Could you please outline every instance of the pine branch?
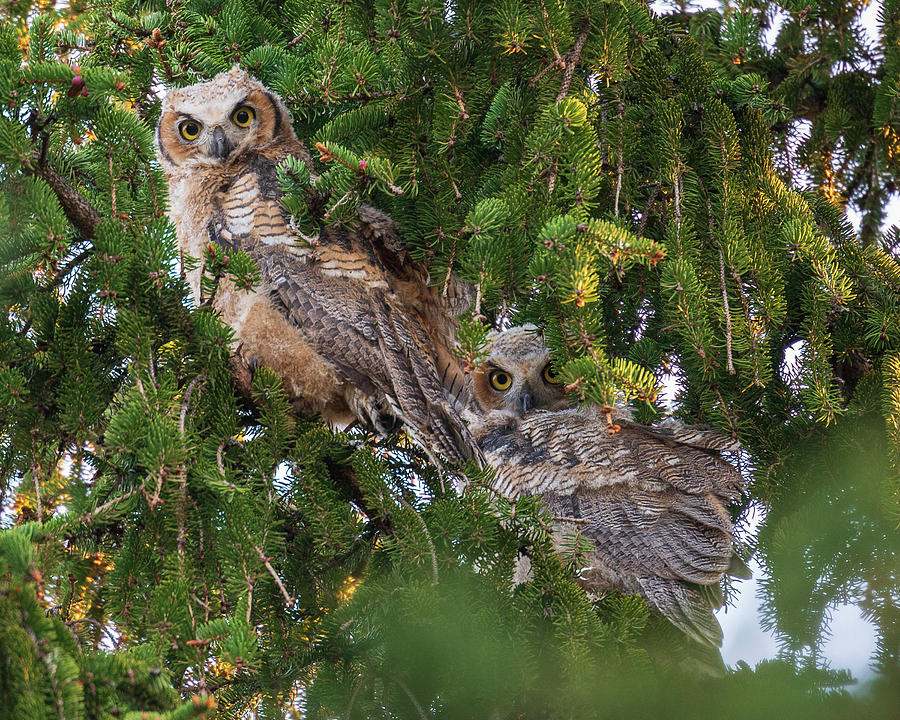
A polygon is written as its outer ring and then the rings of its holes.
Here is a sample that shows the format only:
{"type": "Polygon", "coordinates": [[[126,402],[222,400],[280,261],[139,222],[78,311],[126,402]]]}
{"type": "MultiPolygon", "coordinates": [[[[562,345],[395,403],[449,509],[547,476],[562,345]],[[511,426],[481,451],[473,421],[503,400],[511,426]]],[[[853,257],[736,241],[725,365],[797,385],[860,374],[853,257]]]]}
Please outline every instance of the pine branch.
{"type": "MultiPolygon", "coordinates": [[[[253,545],[254,548],[257,553],[260,560],[264,565],[279,589],[285,601],[285,605],[289,609],[294,606],[296,601],[287,591],[281,579],[271,564],[269,559],[258,545],[253,545]]],[[[248,539],[252,540],[248,534],[248,539]]]]}
{"type": "Polygon", "coordinates": [[[76,189],[62,176],[55,169],[46,158],[40,158],[37,163],[25,170],[48,183],[56,195],[68,220],[76,227],[85,238],[89,239],[93,237],[101,220],[100,215],[76,189]]]}
{"type": "Polygon", "coordinates": [[[361,484],[357,475],[351,466],[334,461],[326,460],[325,465],[335,485],[344,489],[350,495],[351,500],[368,519],[376,529],[390,535],[395,535],[394,525],[390,518],[372,507],[366,500],[361,488],[361,484]]]}
{"type": "Polygon", "coordinates": [[[591,17],[586,15],[583,22],[581,31],[572,49],[565,57],[565,63],[566,67],[561,87],[556,99],[557,103],[561,102],[567,95],[572,80],[591,27],[591,17]]]}
{"type": "Polygon", "coordinates": [[[727,292],[723,251],[722,253],[721,245],[718,250],[720,277],[720,284],[726,323],[726,343],[727,369],[730,375],[735,375],[732,352],[732,324],[727,292]]]}
{"type": "Polygon", "coordinates": [[[77,518],[79,522],[90,526],[97,517],[101,515],[107,510],[112,508],[133,496],[142,490],[142,485],[97,507],[92,511],[84,513],[77,518]]]}
{"type": "Polygon", "coordinates": [[[652,183],[652,191],[646,203],[641,219],[637,233],[637,237],[642,237],[646,229],[647,222],[653,205],[659,192],[660,187],[659,183],[652,183]]]}

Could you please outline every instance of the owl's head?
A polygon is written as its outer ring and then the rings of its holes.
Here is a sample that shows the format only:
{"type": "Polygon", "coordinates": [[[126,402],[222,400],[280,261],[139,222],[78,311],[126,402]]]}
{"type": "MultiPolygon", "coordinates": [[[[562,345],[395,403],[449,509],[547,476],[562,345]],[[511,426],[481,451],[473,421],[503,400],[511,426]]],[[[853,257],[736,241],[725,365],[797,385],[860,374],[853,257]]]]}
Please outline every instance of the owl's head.
{"type": "Polygon", "coordinates": [[[248,151],[262,149],[274,143],[296,140],[289,115],[281,99],[236,66],[230,71],[221,73],[208,82],[169,91],[164,101],[156,135],[161,161],[166,173],[198,166],[223,166],[241,159],[248,151]]]}
{"type": "Polygon", "coordinates": [[[475,373],[473,381],[475,398],[482,411],[504,410],[519,415],[533,408],[556,410],[565,408],[570,405],[559,377],[550,364],[550,351],[543,343],[534,325],[523,325],[497,333],[492,333],[488,357],[484,363],[481,372],[475,373]]]}

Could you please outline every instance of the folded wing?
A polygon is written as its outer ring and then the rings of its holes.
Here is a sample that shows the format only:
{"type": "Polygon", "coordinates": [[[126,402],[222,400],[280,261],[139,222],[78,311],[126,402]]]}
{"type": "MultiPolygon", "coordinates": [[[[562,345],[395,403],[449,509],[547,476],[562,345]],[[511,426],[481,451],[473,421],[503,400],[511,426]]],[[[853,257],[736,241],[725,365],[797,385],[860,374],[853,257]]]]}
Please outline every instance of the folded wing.
{"type": "Polygon", "coordinates": [[[429,286],[425,268],[410,258],[392,220],[378,211],[362,205],[353,227],[323,227],[315,238],[304,238],[294,229],[280,204],[281,194],[275,179],[275,164],[259,161],[256,167],[236,178],[219,196],[219,212],[207,226],[211,241],[248,252],[256,261],[272,305],[288,320],[311,348],[358,391],[359,403],[352,409],[364,424],[378,428],[385,425],[374,416],[393,416],[428,451],[458,462],[478,454],[467,427],[460,417],[467,386],[451,352],[456,316],[468,306],[468,286],[454,279],[444,293],[429,286]]]}
{"type": "Polygon", "coordinates": [[[508,423],[485,421],[474,428],[488,462],[496,471],[496,487],[509,498],[531,493],[543,497],[554,517],[558,539],[574,532],[592,541],[593,549],[587,554],[578,578],[589,588],[639,594],[681,630],[699,642],[718,646],[721,642],[721,630],[711,611],[721,603],[719,582],[733,561],[732,523],[725,504],[738,498],[743,484],[738,471],[718,455],[717,449],[734,449],[734,445],[708,429],[670,426],[646,427],[622,420],[620,430],[611,435],[605,420],[576,410],[534,411],[508,423]]]}

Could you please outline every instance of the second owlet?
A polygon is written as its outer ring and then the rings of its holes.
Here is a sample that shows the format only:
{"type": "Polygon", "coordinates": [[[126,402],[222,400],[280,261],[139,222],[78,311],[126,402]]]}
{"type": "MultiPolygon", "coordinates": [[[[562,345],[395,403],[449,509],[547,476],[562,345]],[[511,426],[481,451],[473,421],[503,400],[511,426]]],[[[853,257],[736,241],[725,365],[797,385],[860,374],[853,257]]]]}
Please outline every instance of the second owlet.
{"type": "MultiPolygon", "coordinates": [[[[266,365],[278,373],[290,397],[302,411],[320,413],[326,421],[341,426],[355,420],[384,433],[400,423],[430,453],[456,461],[472,456],[474,447],[466,425],[459,416],[457,394],[464,380],[451,353],[456,318],[469,304],[468,288],[458,281],[442,294],[429,287],[426,268],[411,259],[391,219],[371,207],[361,206],[354,227],[322,227],[317,241],[309,244],[298,237],[280,203],[281,194],[276,175],[277,164],[291,155],[311,164],[305,147],[295,136],[290,116],[280,98],[236,67],[206,83],[168,91],[156,132],[160,161],[168,179],[170,210],[182,253],[200,259],[211,241],[229,251],[244,250],[258,263],[262,281],[255,292],[238,291],[228,280],[220,283],[212,303],[236,334],[236,354],[247,366],[266,365]]],[[[187,274],[194,296],[199,299],[202,267],[187,274]]]]}
{"type": "Polygon", "coordinates": [[[598,410],[570,408],[549,363],[549,353],[531,325],[495,334],[483,372],[475,376],[474,393],[479,412],[471,427],[488,464],[496,470],[495,488],[509,500],[524,495],[541,495],[554,517],[556,538],[576,532],[594,544],[577,576],[586,589],[638,594],[684,633],[705,646],[720,646],[723,635],[712,611],[722,604],[720,582],[726,573],[740,574],[745,570],[733,552],[731,519],[726,506],[740,497],[743,481],[737,470],[720,456],[720,451],[736,450],[735,442],[712,431],[672,422],[650,427],[617,416],[621,429],[610,435],[608,423],[598,410]]]}

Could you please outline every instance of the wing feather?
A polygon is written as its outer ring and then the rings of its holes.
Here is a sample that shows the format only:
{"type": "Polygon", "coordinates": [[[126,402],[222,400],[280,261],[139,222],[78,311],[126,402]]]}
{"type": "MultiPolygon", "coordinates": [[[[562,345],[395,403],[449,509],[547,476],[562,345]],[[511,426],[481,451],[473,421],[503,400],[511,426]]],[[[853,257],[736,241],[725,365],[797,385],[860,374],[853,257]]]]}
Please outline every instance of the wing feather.
{"type": "Polygon", "coordinates": [[[740,474],[716,453],[716,448],[734,446],[718,442],[711,431],[683,426],[674,433],[623,421],[621,430],[611,435],[603,418],[575,410],[547,411],[536,410],[514,421],[492,412],[475,430],[488,462],[496,470],[496,488],[513,498],[524,493],[542,495],[556,520],[558,538],[572,529],[594,542],[580,577],[588,587],[643,594],[650,604],[688,635],[700,642],[719,645],[722,633],[713,615],[717,594],[707,589],[719,583],[733,561],[732,522],[724,504],[738,497],[743,486],[740,474]]]}
{"type": "MultiPolygon", "coordinates": [[[[478,449],[459,413],[462,403],[460,369],[446,359],[452,356],[454,320],[466,290],[456,281],[446,299],[427,286],[427,272],[411,259],[393,222],[383,213],[362,205],[358,225],[351,229],[339,227],[323,228],[315,245],[304,241],[292,230],[281,204],[274,162],[259,157],[253,168],[236,178],[220,195],[219,209],[207,228],[212,241],[248,252],[257,262],[272,303],[290,320],[304,340],[346,380],[377,401],[377,407],[390,407],[422,445],[454,461],[473,457],[478,449]]],[[[359,418],[368,425],[370,417],[359,418]]]]}

